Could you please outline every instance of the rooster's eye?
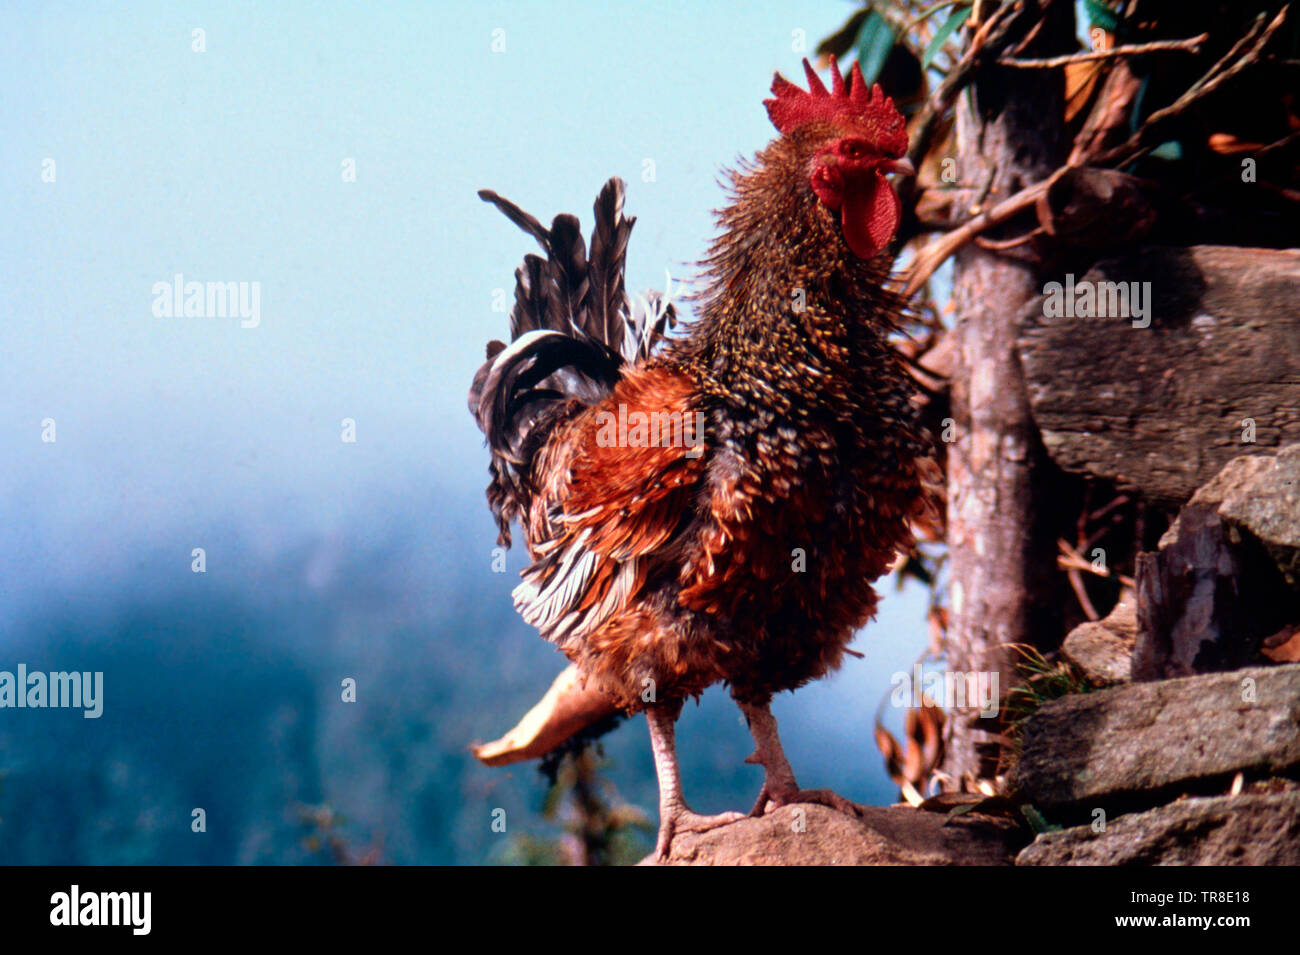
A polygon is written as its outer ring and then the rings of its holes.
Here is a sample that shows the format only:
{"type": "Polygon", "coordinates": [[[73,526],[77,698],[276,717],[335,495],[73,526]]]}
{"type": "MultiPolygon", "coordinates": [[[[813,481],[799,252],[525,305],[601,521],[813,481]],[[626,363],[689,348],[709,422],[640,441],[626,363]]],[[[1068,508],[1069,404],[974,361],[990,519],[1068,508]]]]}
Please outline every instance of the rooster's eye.
{"type": "Polygon", "coordinates": [[[842,152],[846,158],[857,160],[863,157],[865,153],[863,145],[858,142],[851,141],[843,144],[842,148],[842,152]]]}

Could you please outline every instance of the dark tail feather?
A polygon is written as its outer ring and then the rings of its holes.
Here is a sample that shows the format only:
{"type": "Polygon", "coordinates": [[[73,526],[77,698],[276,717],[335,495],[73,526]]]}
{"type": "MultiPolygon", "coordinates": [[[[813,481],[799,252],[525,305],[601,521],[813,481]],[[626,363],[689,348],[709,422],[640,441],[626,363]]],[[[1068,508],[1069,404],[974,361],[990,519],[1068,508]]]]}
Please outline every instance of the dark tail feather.
{"type": "MultiPolygon", "coordinates": [[[[511,341],[531,331],[552,326],[537,323],[547,322],[549,314],[547,290],[549,282],[547,261],[533,254],[527,254],[520,268],[516,270],[515,303],[510,316],[511,341]]],[[[567,325],[561,320],[553,330],[565,332],[567,325]]]]}
{"type": "Polygon", "coordinates": [[[569,214],[555,216],[549,235],[548,327],[567,331],[576,337],[589,337],[582,312],[589,285],[587,270],[586,247],[577,217],[569,214]]]}
{"type": "Polygon", "coordinates": [[[549,227],[489,189],[478,193],[542,245],[546,258],[530,253],[517,271],[510,343],[494,342],[488,346],[487,361],[476,374],[469,395],[470,410],[486,436],[492,455],[489,503],[499,525],[501,543],[509,544],[509,523],[527,511],[533,454],[548,440],[558,422],[605,397],[621,377],[624,365],[645,357],[676,320],[672,306],[654,294],[633,304],[627,297],[624,278],[627,247],[634,220],[623,216],[624,182],[614,177],[604,185],[593,207],[594,221],[589,254],[576,216],[557,215],[549,227]]]}
{"type": "Polygon", "coordinates": [[[516,275],[515,305],[511,317],[512,340],[534,330],[549,329],[602,344],[615,353],[624,353],[624,329],[629,312],[624,280],[627,245],[635,219],[623,217],[625,183],[613,177],[603,187],[593,207],[594,221],[589,255],[576,217],[565,213],[554,218],[549,231],[540,221],[489,189],[477,194],[494,205],[521,229],[534,237],[546,253],[546,259],[530,254],[516,275]]]}
{"type": "Polygon", "coordinates": [[[621,376],[621,359],[605,348],[546,329],[530,332],[496,354],[477,374],[470,395],[471,408],[494,454],[517,466],[527,465],[535,448],[530,445],[539,437],[538,423],[555,404],[576,400],[591,405],[607,394],[621,376]]]}
{"type": "Polygon", "coordinates": [[[629,313],[624,279],[627,245],[635,219],[623,217],[625,185],[621,179],[612,178],[603,187],[593,207],[594,223],[590,245],[588,274],[590,283],[584,312],[586,332],[616,350],[622,351],[623,321],[629,313]]]}
{"type": "Polygon", "coordinates": [[[556,425],[574,414],[575,404],[591,405],[607,395],[621,376],[622,358],[603,345],[548,329],[536,329],[518,338],[509,346],[493,341],[488,347],[488,359],[475,376],[469,395],[470,410],[487,439],[492,455],[490,471],[492,479],[487,491],[489,504],[498,524],[500,544],[510,545],[510,523],[526,515],[533,456],[551,435],[556,425]]]}
{"type": "Polygon", "coordinates": [[[549,233],[536,218],[525,212],[513,203],[491,190],[480,190],[477,194],[482,200],[492,203],[508,218],[524,231],[532,235],[537,239],[544,249],[548,249],[548,243],[549,233]]]}

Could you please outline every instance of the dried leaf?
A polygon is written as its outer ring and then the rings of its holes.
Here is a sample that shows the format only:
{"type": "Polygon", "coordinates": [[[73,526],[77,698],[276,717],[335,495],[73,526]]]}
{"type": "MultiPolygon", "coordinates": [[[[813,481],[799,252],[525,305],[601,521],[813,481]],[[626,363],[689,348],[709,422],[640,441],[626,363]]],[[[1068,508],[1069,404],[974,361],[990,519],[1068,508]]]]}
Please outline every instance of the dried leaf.
{"type": "Polygon", "coordinates": [[[1300,662],[1300,624],[1294,624],[1284,628],[1277,633],[1265,639],[1261,651],[1264,656],[1276,663],[1289,663],[1300,662]]]}
{"type": "Polygon", "coordinates": [[[1219,132],[1212,134],[1208,137],[1207,144],[1211,151],[1221,155],[1253,154],[1264,148],[1265,144],[1242,140],[1232,134],[1219,132]]]}
{"type": "Polygon", "coordinates": [[[520,721],[516,726],[498,740],[472,747],[473,754],[485,764],[493,766],[504,765],[544,755],[584,728],[617,712],[617,708],[605,694],[586,688],[584,680],[574,665],[569,665],[555,680],[542,699],[520,721]]]}
{"type": "Polygon", "coordinates": [[[1065,120],[1067,124],[1072,122],[1075,118],[1091,101],[1099,79],[1104,71],[1104,61],[1094,60],[1069,64],[1064,68],[1065,80],[1065,120]]]}
{"type": "Polygon", "coordinates": [[[877,722],[874,734],[875,741],[878,749],[884,757],[887,771],[894,782],[901,786],[905,779],[901,766],[902,754],[902,747],[890,732],[877,722]]]}

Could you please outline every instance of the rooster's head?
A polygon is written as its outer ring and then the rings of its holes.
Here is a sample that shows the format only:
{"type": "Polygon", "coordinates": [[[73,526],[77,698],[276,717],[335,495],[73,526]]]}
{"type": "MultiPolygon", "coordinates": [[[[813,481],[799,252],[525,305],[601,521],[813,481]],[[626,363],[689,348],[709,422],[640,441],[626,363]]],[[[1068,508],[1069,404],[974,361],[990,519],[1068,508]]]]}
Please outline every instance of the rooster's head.
{"type": "Polygon", "coordinates": [[[904,118],[877,84],[869,92],[859,66],[855,63],[847,82],[831,57],[832,89],[828,91],[806,58],[803,63],[810,87],[806,92],[777,73],[772,85],[773,98],[764,101],[772,122],[783,135],[796,134],[808,142],[808,172],[810,189],[825,208],[839,215],[843,238],[855,255],[870,260],[888,245],[898,229],[901,209],[898,197],[884,175],[892,172],[911,173],[911,164],[904,158],[908,144],[904,118]]]}

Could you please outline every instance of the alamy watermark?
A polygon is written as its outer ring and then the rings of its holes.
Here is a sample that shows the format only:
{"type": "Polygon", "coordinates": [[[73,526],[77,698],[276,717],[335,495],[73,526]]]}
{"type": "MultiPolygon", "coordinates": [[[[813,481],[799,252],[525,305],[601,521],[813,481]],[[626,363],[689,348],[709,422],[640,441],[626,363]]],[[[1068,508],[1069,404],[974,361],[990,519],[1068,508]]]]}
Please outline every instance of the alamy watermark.
{"type": "Polygon", "coordinates": [[[685,447],[687,458],[697,458],[704,452],[704,412],[629,411],[625,403],[619,403],[617,415],[611,411],[599,411],[596,416],[597,427],[596,444],[601,447],[685,447]]]}
{"type": "Polygon", "coordinates": [[[131,928],[134,935],[149,935],[151,930],[151,891],[96,892],[82,890],[78,884],[72,884],[68,892],[57,892],[51,895],[50,924],[54,926],[119,926],[131,928]]]}
{"type": "Polygon", "coordinates": [[[1088,318],[1131,318],[1133,328],[1148,328],[1151,322],[1152,295],[1150,282],[1096,282],[1084,280],[1076,283],[1073,273],[1067,273],[1065,283],[1049,282],[1044,287],[1043,315],[1047,318],[1075,317],[1088,318]]]}
{"type": "Polygon", "coordinates": [[[0,669],[0,708],[82,708],[84,718],[98,718],[102,715],[103,701],[103,672],[56,671],[48,673],[41,671],[28,671],[26,665],[19,663],[15,672],[0,669]]]}
{"type": "Polygon", "coordinates": [[[256,328],[260,323],[261,283],[257,281],[203,282],[194,281],[186,282],[182,273],[176,273],[171,282],[159,281],[152,286],[153,301],[152,312],[155,317],[240,318],[242,328],[256,328]]]}
{"type": "Polygon", "coordinates": [[[926,671],[917,663],[910,673],[901,671],[892,675],[891,705],[902,708],[930,706],[948,709],[978,709],[982,718],[992,718],[999,714],[999,671],[926,671]]]}

